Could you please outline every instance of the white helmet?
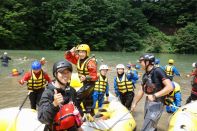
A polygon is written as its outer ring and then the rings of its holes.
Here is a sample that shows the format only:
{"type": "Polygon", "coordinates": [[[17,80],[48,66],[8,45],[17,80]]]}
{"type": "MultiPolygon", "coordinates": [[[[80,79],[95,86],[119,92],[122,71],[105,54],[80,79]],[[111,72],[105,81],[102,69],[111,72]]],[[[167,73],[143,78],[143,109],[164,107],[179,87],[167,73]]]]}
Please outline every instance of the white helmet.
{"type": "Polygon", "coordinates": [[[125,69],[125,66],[122,64],[118,64],[116,67],[116,69],[121,69],[119,68],[124,69],[125,69]]]}
{"type": "Polygon", "coordinates": [[[109,69],[107,65],[100,65],[99,71],[103,69],[107,69],[108,70],[109,69]]]}
{"type": "Polygon", "coordinates": [[[44,61],[45,59],[45,57],[43,57],[42,56],[41,61],[44,61]]]}
{"type": "Polygon", "coordinates": [[[7,55],[7,52],[4,52],[4,55],[7,55]]]}
{"type": "Polygon", "coordinates": [[[192,64],[192,68],[193,66],[195,68],[197,65],[195,62],[192,64]]]}

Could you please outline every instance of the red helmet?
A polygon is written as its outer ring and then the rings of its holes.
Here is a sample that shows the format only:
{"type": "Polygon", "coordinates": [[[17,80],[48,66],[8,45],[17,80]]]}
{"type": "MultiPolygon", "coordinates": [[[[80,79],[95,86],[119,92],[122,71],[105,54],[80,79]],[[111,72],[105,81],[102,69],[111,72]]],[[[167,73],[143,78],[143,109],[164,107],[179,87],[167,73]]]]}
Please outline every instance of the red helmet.
{"type": "Polygon", "coordinates": [[[72,102],[68,102],[70,103],[63,105],[59,111],[55,116],[54,120],[55,124],[54,123],[55,130],[65,130],[75,125],[75,117],[73,113],[75,109],[75,108],[72,102]]]}

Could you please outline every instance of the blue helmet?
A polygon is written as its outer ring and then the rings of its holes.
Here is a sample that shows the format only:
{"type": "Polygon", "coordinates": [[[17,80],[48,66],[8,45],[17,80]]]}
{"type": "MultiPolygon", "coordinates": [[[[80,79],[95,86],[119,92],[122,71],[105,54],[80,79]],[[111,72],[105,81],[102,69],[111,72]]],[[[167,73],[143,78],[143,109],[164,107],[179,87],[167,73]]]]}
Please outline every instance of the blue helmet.
{"type": "Polygon", "coordinates": [[[33,61],[31,66],[32,70],[37,70],[41,69],[41,63],[38,61],[33,61]]]}
{"type": "Polygon", "coordinates": [[[135,68],[138,69],[142,68],[139,66],[141,65],[136,64],[135,68]]]}
{"type": "Polygon", "coordinates": [[[127,68],[131,68],[131,64],[127,64],[127,66],[126,64],[127,68]]]}
{"type": "Polygon", "coordinates": [[[160,60],[159,59],[155,59],[155,64],[159,64],[160,62],[160,60]]]}

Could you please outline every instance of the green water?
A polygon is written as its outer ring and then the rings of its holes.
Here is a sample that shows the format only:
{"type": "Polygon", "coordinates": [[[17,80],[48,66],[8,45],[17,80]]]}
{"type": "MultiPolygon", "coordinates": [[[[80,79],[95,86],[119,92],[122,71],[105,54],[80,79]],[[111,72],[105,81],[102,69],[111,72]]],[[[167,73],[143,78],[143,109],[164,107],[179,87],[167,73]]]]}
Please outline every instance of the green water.
{"type": "MultiPolygon", "coordinates": [[[[43,69],[52,77],[52,67],[53,63],[59,60],[64,60],[64,51],[20,51],[6,50],[8,53],[8,57],[9,55],[12,59],[8,67],[0,67],[0,109],[9,107],[18,106],[21,104],[27,93],[26,85],[22,86],[18,84],[18,80],[20,80],[21,76],[17,77],[12,77],[9,75],[12,69],[16,68],[20,70],[24,68],[25,72],[31,70],[31,62],[36,59],[38,60],[45,56],[47,62],[43,69]],[[23,60],[21,59],[26,56],[28,60],[23,60]]],[[[180,84],[182,88],[183,104],[184,104],[186,99],[190,93],[191,88],[190,87],[190,82],[191,78],[186,78],[185,75],[191,72],[192,68],[192,63],[196,61],[197,55],[190,55],[170,54],[155,54],[156,57],[160,58],[161,65],[166,65],[169,58],[175,59],[175,64],[183,77],[175,77],[175,81],[176,81],[180,84]]],[[[139,56],[144,53],[137,52],[139,53],[111,52],[90,52],[95,55],[98,60],[98,64],[100,64],[102,58],[104,61],[103,63],[110,65],[110,69],[108,73],[109,82],[110,86],[110,89],[113,93],[113,78],[116,74],[115,68],[116,64],[122,63],[126,65],[128,62],[135,63],[139,56]]],[[[140,130],[143,119],[143,111],[144,101],[142,100],[139,104],[134,114],[137,124],[140,130]]],[[[159,130],[166,130],[167,122],[170,116],[166,113],[163,114],[158,126],[159,130]]],[[[27,100],[24,107],[29,107],[29,100],[27,100]]],[[[5,50],[0,50],[1,55],[5,50]]],[[[141,85],[137,84],[137,88],[141,85]]],[[[75,70],[76,72],[76,68],[74,66],[75,70]]],[[[139,71],[142,72],[144,71],[139,71]]]]}

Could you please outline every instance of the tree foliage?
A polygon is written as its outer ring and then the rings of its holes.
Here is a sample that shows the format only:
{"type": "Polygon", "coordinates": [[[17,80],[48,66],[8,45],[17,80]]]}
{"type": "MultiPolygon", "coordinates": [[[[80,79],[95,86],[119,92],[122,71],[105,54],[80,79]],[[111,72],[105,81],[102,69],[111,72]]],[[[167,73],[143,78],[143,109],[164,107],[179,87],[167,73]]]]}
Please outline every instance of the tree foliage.
{"type": "MultiPolygon", "coordinates": [[[[115,0],[25,0],[2,0],[0,7],[0,39],[1,43],[0,48],[13,49],[58,49],[65,50],[81,43],[88,43],[93,50],[112,51],[131,51],[144,50],[150,52],[162,52],[167,50],[162,48],[170,45],[169,49],[175,49],[175,52],[182,53],[196,53],[196,51],[189,51],[184,43],[185,42],[190,43],[194,43],[196,37],[192,37],[187,40],[182,38],[181,30],[189,30],[188,27],[190,22],[196,23],[196,8],[195,0],[169,1],[162,0],[156,1],[147,1],[115,0]],[[174,35],[175,32],[175,39],[170,39],[168,35],[174,35]],[[182,44],[184,49],[176,49],[180,46],[178,42],[182,44]],[[186,40],[183,42],[179,41],[186,40]]],[[[196,34],[196,30],[194,30],[194,34],[196,34]]]]}

